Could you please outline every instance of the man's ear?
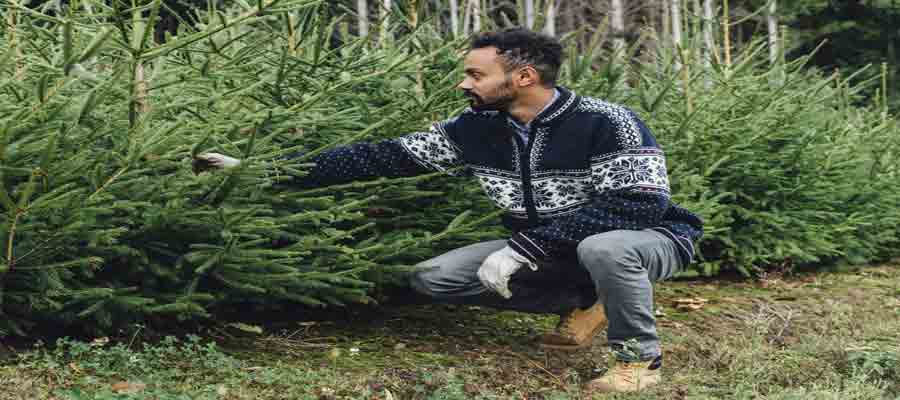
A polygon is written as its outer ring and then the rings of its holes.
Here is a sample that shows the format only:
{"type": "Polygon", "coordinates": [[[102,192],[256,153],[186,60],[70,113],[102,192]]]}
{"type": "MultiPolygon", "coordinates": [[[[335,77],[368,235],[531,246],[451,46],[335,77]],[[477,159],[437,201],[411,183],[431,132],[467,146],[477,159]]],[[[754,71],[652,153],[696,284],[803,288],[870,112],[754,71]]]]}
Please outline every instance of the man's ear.
{"type": "Polygon", "coordinates": [[[518,86],[523,87],[540,84],[540,77],[536,69],[530,65],[522,67],[515,73],[517,77],[518,86]]]}

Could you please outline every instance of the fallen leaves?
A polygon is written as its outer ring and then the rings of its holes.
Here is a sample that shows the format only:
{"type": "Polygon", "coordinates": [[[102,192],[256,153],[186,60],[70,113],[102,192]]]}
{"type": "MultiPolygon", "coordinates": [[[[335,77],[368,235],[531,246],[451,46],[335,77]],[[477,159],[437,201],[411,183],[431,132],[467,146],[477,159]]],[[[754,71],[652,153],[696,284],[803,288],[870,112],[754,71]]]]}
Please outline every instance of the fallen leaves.
{"type": "Polygon", "coordinates": [[[696,311],[702,309],[708,302],[708,300],[703,298],[697,297],[692,297],[688,298],[683,298],[677,299],[673,301],[675,309],[681,311],[696,311]]]}
{"type": "Polygon", "coordinates": [[[130,394],[137,393],[142,391],[146,388],[146,384],[137,381],[133,382],[127,381],[120,381],[112,384],[111,388],[113,392],[121,394],[130,394]]]}

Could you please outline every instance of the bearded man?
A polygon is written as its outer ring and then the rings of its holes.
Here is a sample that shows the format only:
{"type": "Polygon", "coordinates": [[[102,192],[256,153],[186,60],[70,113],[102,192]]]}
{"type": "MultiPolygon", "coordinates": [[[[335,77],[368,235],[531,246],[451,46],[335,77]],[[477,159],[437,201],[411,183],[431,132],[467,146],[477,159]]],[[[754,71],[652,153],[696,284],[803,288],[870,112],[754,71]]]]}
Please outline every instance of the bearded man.
{"type": "MultiPolygon", "coordinates": [[[[654,318],[652,282],[664,279],[683,269],[694,259],[694,244],[702,235],[702,219],[671,202],[665,157],[651,132],[634,112],[624,107],[581,95],[556,84],[562,60],[562,45],[554,38],[521,28],[480,34],[473,39],[464,61],[464,77],[458,86],[470,99],[472,106],[453,118],[436,123],[428,130],[377,143],[355,143],[314,157],[315,167],[301,180],[304,187],[327,185],[383,176],[397,177],[462,168],[463,174],[475,177],[492,201],[507,212],[502,221],[513,233],[512,237],[468,245],[421,263],[411,278],[411,287],[435,300],[535,313],[560,314],[558,327],[542,336],[541,345],[548,349],[578,350],[590,345],[594,336],[606,326],[608,343],[616,357],[616,365],[606,374],[587,383],[587,390],[598,392],[640,391],[661,381],[662,356],[654,318]]],[[[217,168],[237,165],[240,161],[214,152],[199,155],[198,162],[217,168]]]]}

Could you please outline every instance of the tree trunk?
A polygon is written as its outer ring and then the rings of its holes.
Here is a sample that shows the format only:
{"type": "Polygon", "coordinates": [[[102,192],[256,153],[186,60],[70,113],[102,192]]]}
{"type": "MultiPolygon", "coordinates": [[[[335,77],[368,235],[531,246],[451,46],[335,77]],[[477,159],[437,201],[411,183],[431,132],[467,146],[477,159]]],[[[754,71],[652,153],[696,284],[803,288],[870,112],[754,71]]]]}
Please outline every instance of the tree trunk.
{"type": "Polygon", "coordinates": [[[459,35],[459,5],[458,0],[449,0],[450,10],[450,19],[451,31],[454,38],[459,35]]]}
{"type": "Polygon", "coordinates": [[[705,51],[704,54],[704,63],[708,70],[711,65],[712,60],[717,51],[715,47],[713,32],[714,19],[713,0],[704,0],[703,5],[703,27],[702,27],[705,51]]]}
{"type": "Polygon", "coordinates": [[[471,0],[472,8],[472,18],[473,32],[476,33],[481,31],[481,7],[480,0],[471,0]]]}
{"type": "Polygon", "coordinates": [[[142,62],[138,61],[135,67],[134,76],[136,112],[139,114],[147,114],[150,110],[150,105],[148,99],[148,88],[149,84],[145,76],[145,68],[142,62]]]}
{"type": "Polygon", "coordinates": [[[464,8],[464,12],[462,24],[463,30],[463,36],[469,36],[471,32],[472,5],[471,0],[466,0],[464,8]]]}
{"type": "Polygon", "coordinates": [[[529,30],[534,28],[535,17],[534,0],[525,0],[525,8],[526,26],[529,30]]]}
{"type": "Polygon", "coordinates": [[[662,37],[659,43],[664,47],[666,43],[670,43],[671,33],[671,17],[670,12],[671,8],[668,0],[661,0],[660,4],[662,8],[662,37]]]}
{"type": "Polygon", "coordinates": [[[556,36],[556,17],[557,11],[556,0],[548,0],[547,4],[546,15],[546,20],[544,28],[544,33],[551,36],[556,36]]]}
{"type": "Polygon", "coordinates": [[[380,42],[384,43],[387,37],[389,29],[389,17],[392,6],[392,0],[383,0],[383,6],[380,15],[382,20],[380,34],[380,42]]]}
{"type": "Polygon", "coordinates": [[[723,48],[725,56],[725,63],[726,67],[731,67],[731,49],[730,26],[730,21],[729,0],[723,0],[723,48]]]}
{"type": "Polygon", "coordinates": [[[616,53],[621,52],[625,47],[625,42],[624,37],[625,29],[624,16],[625,12],[623,2],[623,0],[611,0],[610,7],[611,24],[613,41],[613,46],[616,53]]]}
{"type": "Polygon", "coordinates": [[[671,16],[672,40],[673,50],[675,53],[675,64],[677,68],[681,68],[681,62],[680,60],[682,44],[682,29],[681,6],[681,0],[670,0],[671,8],[670,14],[671,16]]]}
{"type": "Polygon", "coordinates": [[[672,42],[674,46],[680,47],[682,43],[682,27],[681,4],[681,0],[670,0],[671,8],[670,14],[671,16],[672,42]]]}
{"type": "Polygon", "coordinates": [[[368,11],[368,4],[367,0],[357,0],[358,27],[358,32],[359,36],[367,36],[369,32],[368,11]]]}
{"type": "MultiPolygon", "coordinates": [[[[424,101],[424,69],[421,61],[416,63],[416,93],[420,101],[424,101]]],[[[415,31],[418,27],[418,16],[419,12],[418,5],[419,5],[418,0],[409,0],[409,20],[412,30],[415,31]]],[[[414,42],[417,46],[421,46],[421,44],[418,40],[414,38],[414,42]]]]}
{"type": "Polygon", "coordinates": [[[770,61],[773,65],[777,63],[779,58],[778,27],[778,22],[776,14],[777,9],[776,0],[771,0],[771,2],[766,9],[766,16],[769,50],[769,55],[770,61]]]}

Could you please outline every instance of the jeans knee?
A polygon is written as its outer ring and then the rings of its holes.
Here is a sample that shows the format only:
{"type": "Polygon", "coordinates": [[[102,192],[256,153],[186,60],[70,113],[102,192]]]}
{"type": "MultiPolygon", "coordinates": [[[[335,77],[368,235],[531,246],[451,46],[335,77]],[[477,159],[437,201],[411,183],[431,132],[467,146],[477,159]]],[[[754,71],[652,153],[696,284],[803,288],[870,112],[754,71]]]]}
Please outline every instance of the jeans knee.
{"type": "Polygon", "coordinates": [[[412,288],[417,292],[437,300],[454,300],[458,298],[477,294],[485,290],[475,276],[470,277],[466,274],[460,274],[459,271],[443,269],[439,267],[430,267],[428,269],[417,271],[410,276],[409,281],[412,288]]]}
{"type": "Polygon", "coordinates": [[[411,288],[418,293],[431,296],[433,292],[430,288],[430,281],[427,276],[428,270],[422,271],[421,270],[413,273],[409,276],[408,281],[411,288]]]}
{"type": "Polygon", "coordinates": [[[631,248],[624,243],[613,240],[602,234],[588,237],[577,245],[577,255],[582,266],[588,270],[594,280],[598,282],[605,282],[616,279],[620,275],[628,270],[629,266],[637,256],[631,248]]]}

